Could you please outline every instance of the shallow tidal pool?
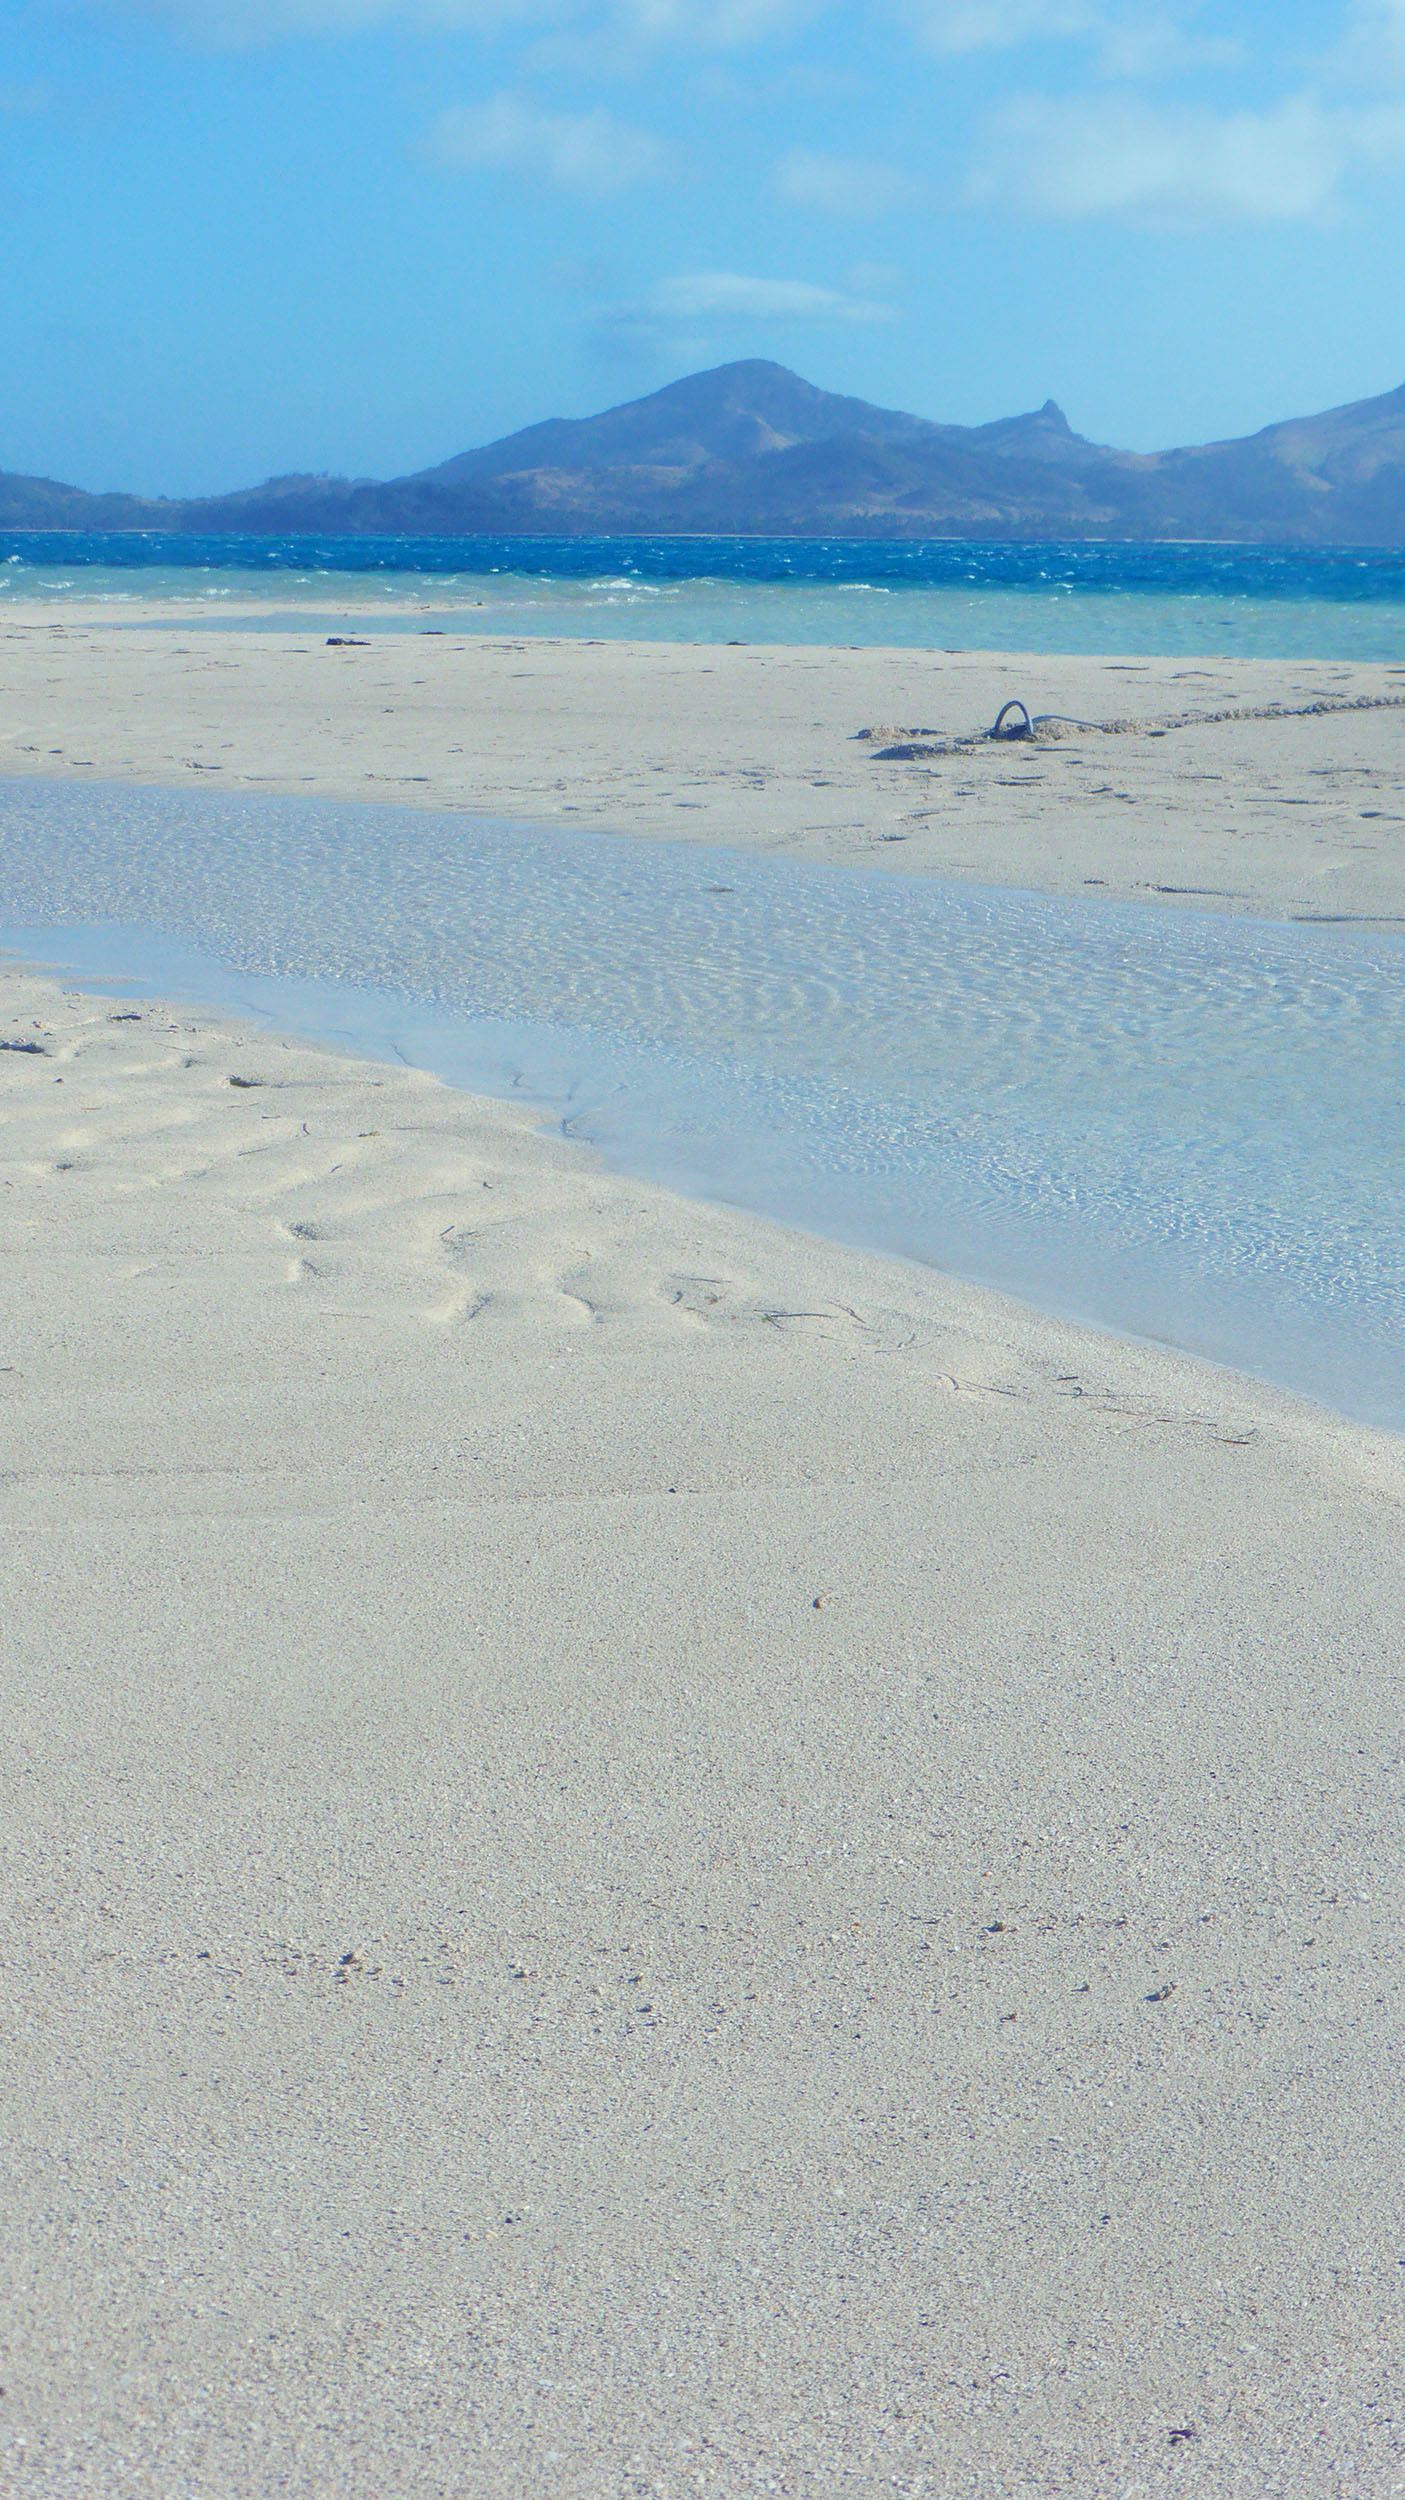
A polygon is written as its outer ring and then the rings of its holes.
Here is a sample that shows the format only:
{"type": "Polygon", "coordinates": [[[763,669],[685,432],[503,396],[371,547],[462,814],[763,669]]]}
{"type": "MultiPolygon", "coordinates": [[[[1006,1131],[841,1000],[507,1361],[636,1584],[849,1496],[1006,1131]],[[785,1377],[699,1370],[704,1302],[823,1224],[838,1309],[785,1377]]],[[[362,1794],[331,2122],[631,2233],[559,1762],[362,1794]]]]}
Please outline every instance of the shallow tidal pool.
{"type": "Polygon", "coordinates": [[[430,1069],[457,1084],[537,1102],[626,1169],[999,1286],[1044,1307],[1207,1354],[1373,1422],[1405,1429],[1405,940],[786,863],[733,852],[379,806],[14,779],[0,783],[0,949],[91,982],[116,981],[430,1069]]]}

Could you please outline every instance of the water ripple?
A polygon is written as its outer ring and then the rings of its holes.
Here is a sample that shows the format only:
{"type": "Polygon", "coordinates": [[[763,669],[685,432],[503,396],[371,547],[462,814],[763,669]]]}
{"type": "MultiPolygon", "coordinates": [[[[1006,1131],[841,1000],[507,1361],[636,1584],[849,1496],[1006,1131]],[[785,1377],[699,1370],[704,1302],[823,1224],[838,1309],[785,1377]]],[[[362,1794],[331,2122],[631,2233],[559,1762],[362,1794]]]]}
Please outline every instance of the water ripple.
{"type": "Polygon", "coordinates": [[[1002,1284],[1037,1301],[1214,1353],[1379,1421],[1405,1425],[1405,947],[1396,939],[771,863],[750,857],[383,807],[22,782],[2,786],[0,916],[15,927],[64,926],[75,962],[79,927],[116,929],[89,958],[223,1005],[238,993],[289,1026],[402,1049],[461,1082],[528,1089],[555,1105],[600,1100],[577,1126],[630,1166],[1002,1284]],[[173,943],[209,959],[180,970],[173,943]]]}

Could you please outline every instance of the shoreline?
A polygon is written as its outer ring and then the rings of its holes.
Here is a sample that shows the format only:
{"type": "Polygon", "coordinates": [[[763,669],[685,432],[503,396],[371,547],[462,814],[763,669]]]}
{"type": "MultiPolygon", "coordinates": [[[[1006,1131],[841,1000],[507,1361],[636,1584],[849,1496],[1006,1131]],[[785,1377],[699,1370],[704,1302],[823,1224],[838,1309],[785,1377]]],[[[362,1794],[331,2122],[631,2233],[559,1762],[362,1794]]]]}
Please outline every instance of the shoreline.
{"type": "Polygon", "coordinates": [[[1329,2500],[1393,2487],[1395,2041],[1383,1990],[1398,1884],[1381,1836],[1393,1742],[1405,1456],[1398,1444],[1168,1353],[1093,1336],[943,1278],[616,1178],[517,1111],[234,1024],[6,974],[8,1121],[0,1213],[12,1806],[4,1824],[13,1994],[7,2453],[40,2500],[154,2500],[178,2481],[238,2499],[558,2493],[836,2489],[980,2500],[1142,2486],[1208,2500],[1329,2500]]]}
{"type": "MultiPolygon", "coordinates": [[[[396,989],[377,989],[329,976],[241,972],[198,939],[175,939],[153,925],[117,927],[109,940],[98,925],[57,923],[31,932],[0,927],[0,980],[32,976],[57,982],[95,1003],[118,998],[146,1007],[158,1002],[208,1023],[235,1022],[283,1047],[325,1052],[382,1070],[393,1061],[477,1107],[524,1108],[528,1118],[617,1179],[746,1222],[777,1226],[813,1248],[889,1263],[1022,1311],[1030,1319],[1206,1368],[1237,1387],[1301,1405],[1322,1419],[1405,1443],[1405,1414],[1398,1397],[1381,1401],[1381,1375],[1365,1371],[1358,1351],[1353,1372],[1317,1384],[1276,1369],[1262,1343],[1215,1346],[1206,1336],[1214,1298],[1201,1310],[1178,1310],[1184,1335],[1169,1333],[1163,1307],[1156,1326],[1126,1310],[1099,1306],[1095,1286],[1071,1295],[1067,1258],[1038,1274],[1013,1271],[1007,1250],[1001,1275],[962,1255],[955,1241],[923,1250],[886,1237],[876,1223],[859,1224],[843,1200],[808,1206],[772,1189],[758,1193],[745,1177],[755,1153],[736,1174],[700,1165],[696,1143],[679,1158],[665,1152],[656,1118],[642,1135],[636,1120],[615,1137],[596,1133],[578,1092],[609,1094],[621,1080],[617,1065],[540,1055],[547,1032],[514,1015],[499,1028],[513,1037],[501,1057],[491,1038],[500,1021],[490,1010],[475,1020],[396,989]],[[1360,1403],[1365,1378],[1375,1380],[1370,1402],[1360,1403]]],[[[647,1096],[650,1081],[636,1073],[632,1083],[647,1096]]]]}
{"type": "Polygon", "coordinates": [[[1032,655],[403,635],[330,648],[320,635],[122,629],[0,616],[0,770],[385,800],[663,839],[725,843],[794,859],[1280,919],[1331,917],[1384,927],[1405,924],[1405,810],[1398,799],[1401,726],[1392,709],[1199,722],[1155,735],[1157,722],[1185,711],[1405,694],[1405,668],[1326,662],[1093,661],[1032,655]],[[932,745],[986,728],[1011,694],[1041,709],[1133,724],[1127,731],[932,755],[932,745]]]}

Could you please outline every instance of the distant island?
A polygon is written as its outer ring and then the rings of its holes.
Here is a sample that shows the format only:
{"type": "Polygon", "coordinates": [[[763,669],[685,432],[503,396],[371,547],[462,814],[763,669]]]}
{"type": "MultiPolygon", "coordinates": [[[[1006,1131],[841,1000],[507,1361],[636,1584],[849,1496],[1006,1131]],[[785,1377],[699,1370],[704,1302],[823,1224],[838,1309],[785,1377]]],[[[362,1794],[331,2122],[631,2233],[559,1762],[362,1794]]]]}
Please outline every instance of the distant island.
{"type": "Polygon", "coordinates": [[[1143,455],[1096,444],[1074,432],[1057,404],[974,428],[940,423],[826,392],[773,362],[747,359],[682,379],[645,397],[584,420],[549,420],[425,470],[383,482],[294,474],[226,495],[184,501],[87,492],[49,480],[0,471],[0,526],[6,529],[386,536],[681,534],[875,538],[1205,540],[1332,546],[1405,546],[1405,387],[1311,417],[1287,420],[1240,439],[1143,455]]]}

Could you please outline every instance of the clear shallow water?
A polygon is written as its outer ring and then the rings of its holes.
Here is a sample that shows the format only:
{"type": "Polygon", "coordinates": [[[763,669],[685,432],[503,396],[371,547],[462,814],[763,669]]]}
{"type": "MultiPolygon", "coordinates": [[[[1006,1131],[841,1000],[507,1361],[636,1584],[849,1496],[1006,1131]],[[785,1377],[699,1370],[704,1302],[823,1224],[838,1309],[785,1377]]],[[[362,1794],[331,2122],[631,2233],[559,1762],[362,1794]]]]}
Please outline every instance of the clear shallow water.
{"type": "Polygon", "coordinates": [[[262,539],[151,534],[0,533],[0,615],[38,599],[96,603],[115,621],[141,601],[182,601],[183,623],[332,628],[355,608],[365,629],[767,643],[1394,661],[1405,659],[1405,551],[1307,550],[1086,542],[1059,544],[728,539],[262,539]]]}
{"type": "Polygon", "coordinates": [[[857,1242],[898,1250],[1063,1311],[1210,1354],[1375,1422],[1405,1428],[1405,942],[1387,936],[1298,928],[774,863],[745,856],[375,806],[12,781],[0,784],[0,943],[11,952],[265,1017],[282,1028],[412,1060],[457,1082],[549,1105],[620,1165],[857,1242]]]}

